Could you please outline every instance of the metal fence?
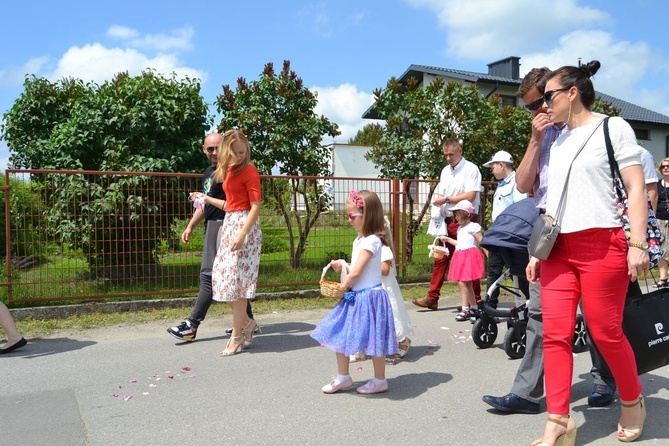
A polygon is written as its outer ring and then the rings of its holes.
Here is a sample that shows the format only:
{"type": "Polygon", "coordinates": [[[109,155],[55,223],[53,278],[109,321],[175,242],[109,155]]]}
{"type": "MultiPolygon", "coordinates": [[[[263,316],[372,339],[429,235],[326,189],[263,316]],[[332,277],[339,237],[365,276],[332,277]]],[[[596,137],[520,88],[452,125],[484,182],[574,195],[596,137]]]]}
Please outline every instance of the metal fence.
{"type": "MultiPolygon", "coordinates": [[[[10,303],[34,303],[129,298],[152,298],[164,295],[191,295],[197,292],[202,246],[203,227],[198,228],[185,246],[179,238],[192,215],[192,205],[188,200],[189,192],[201,190],[202,176],[194,174],[7,169],[1,189],[4,196],[4,213],[0,219],[5,237],[4,266],[0,272],[0,300],[10,303]]],[[[435,181],[362,178],[262,176],[263,206],[260,218],[263,240],[258,287],[267,291],[316,287],[324,265],[332,258],[350,258],[351,244],[356,235],[347,219],[344,202],[350,190],[371,190],[379,196],[391,221],[400,281],[423,281],[429,279],[432,263],[426,247],[431,241],[425,233],[429,219],[429,202],[435,181]],[[415,237],[411,237],[410,225],[415,228],[415,237]]],[[[480,220],[485,225],[488,205],[495,182],[484,182],[480,220]]]]}

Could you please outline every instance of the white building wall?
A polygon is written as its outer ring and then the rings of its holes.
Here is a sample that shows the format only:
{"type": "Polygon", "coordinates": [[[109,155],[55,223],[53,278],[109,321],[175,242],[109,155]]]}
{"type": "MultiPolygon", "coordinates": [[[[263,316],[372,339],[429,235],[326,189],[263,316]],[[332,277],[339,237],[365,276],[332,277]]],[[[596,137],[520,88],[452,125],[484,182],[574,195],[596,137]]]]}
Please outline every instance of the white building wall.
{"type": "Polygon", "coordinates": [[[374,163],[365,159],[365,155],[370,149],[370,147],[345,144],[338,144],[336,143],[332,145],[332,168],[333,176],[367,178],[378,178],[380,174],[379,170],[375,168],[374,163]]]}
{"type": "MultiPolygon", "coordinates": [[[[657,166],[662,159],[666,157],[666,147],[668,134],[665,128],[644,126],[644,128],[649,128],[649,134],[650,140],[645,140],[641,141],[642,145],[652,154],[656,165],[657,166]]],[[[633,127],[637,127],[642,128],[635,123],[633,127]]]]}

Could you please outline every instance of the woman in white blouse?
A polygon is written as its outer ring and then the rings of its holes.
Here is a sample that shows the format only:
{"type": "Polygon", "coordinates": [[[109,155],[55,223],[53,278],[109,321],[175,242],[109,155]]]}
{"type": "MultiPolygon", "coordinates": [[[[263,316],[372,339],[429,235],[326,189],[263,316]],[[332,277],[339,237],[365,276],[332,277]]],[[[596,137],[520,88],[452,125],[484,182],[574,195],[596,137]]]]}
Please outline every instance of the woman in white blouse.
{"type": "Polygon", "coordinates": [[[616,438],[624,442],[634,441],[641,434],[645,410],[634,354],[622,330],[622,317],[627,286],[620,286],[647,273],[649,261],[646,242],[647,208],[645,182],[640,159],[641,152],[632,129],[622,118],[609,118],[609,130],[614,152],[629,199],[631,234],[629,246],[616,207],[616,200],[606,148],[601,115],[595,115],[589,110],[596,97],[590,77],[601,67],[597,60],[578,67],[567,66],[554,71],[545,88],[544,99],[551,122],[566,122],[570,130],[555,141],[551,149],[551,161],[548,172],[547,214],[555,216],[560,199],[566,187],[560,233],[547,261],[532,259],[527,269],[528,280],[535,283],[541,278],[541,300],[543,309],[545,378],[548,419],[542,438],[532,445],[574,445],[577,425],[569,415],[573,361],[571,340],[580,297],[589,332],[610,368],[619,391],[622,407],[616,438]],[[584,149],[575,157],[582,145],[584,149]]]}

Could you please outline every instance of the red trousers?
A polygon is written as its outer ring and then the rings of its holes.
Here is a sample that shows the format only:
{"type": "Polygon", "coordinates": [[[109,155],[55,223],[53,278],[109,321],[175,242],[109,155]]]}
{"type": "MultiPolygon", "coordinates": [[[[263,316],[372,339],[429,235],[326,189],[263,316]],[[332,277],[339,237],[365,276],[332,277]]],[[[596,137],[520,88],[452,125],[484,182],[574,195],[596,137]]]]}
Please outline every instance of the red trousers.
{"type": "MultiPolygon", "coordinates": [[[[441,242],[440,245],[446,247],[450,254],[440,259],[435,259],[434,262],[427,299],[433,302],[438,302],[440,296],[440,292],[447,273],[451,258],[456,247],[448,243],[441,242]]],[[[449,237],[457,239],[457,229],[460,227],[453,217],[446,220],[447,226],[447,233],[449,237]]],[[[473,283],[474,294],[477,301],[481,299],[481,289],[480,280],[475,280],[473,283]]],[[[478,216],[472,214],[472,221],[477,223],[478,216]]]]}
{"type": "Polygon", "coordinates": [[[582,309],[589,333],[610,368],[616,382],[621,400],[634,401],[641,392],[634,354],[622,330],[622,318],[627,287],[629,280],[627,262],[627,240],[621,228],[595,228],[572,233],[560,234],[548,259],[541,262],[540,277],[544,332],[544,362],[547,409],[549,413],[568,414],[570,401],[573,370],[572,339],[574,332],[576,313],[579,301],[582,297],[582,309]]]}

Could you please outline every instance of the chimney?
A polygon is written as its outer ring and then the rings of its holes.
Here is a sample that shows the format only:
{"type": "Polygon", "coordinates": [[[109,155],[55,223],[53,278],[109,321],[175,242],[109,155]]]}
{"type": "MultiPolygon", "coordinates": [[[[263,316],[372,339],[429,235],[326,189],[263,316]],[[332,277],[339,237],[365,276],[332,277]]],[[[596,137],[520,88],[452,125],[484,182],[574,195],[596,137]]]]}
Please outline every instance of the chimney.
{"type": "Polygon", "coordinates": [[[500,77],[509,78],[516,80],[520,80],[519,73],[520,62],[520,57],[511,56],[507,58],[488,64],[488,74],[492,76],[500,77]]]}

